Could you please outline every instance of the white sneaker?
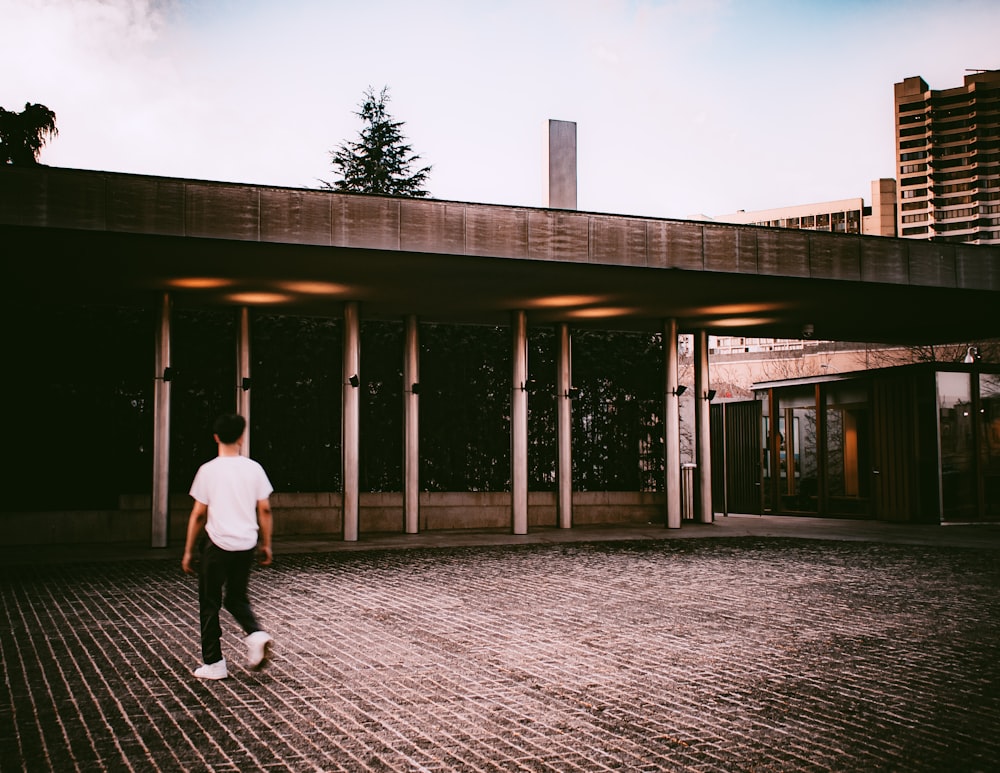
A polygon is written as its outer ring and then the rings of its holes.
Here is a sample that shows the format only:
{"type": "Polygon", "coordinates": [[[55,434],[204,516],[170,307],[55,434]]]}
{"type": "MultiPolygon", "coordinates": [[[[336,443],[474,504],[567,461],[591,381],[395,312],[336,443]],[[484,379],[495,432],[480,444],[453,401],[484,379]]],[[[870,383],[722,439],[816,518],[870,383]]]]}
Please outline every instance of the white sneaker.
{"type": "Polygon", "coordinates": [[[216,663],[208,664],[203,664],[194,671],[195,676],[202,679],[213,680],[227,679],[228,675],[227,665],[224,658],[216,663]]]}
{"type": "Polygon", "coordinates": [[[256,670],[261,668],[265,665],[270,654],[270,647],[273,640],[269,633],[262,631],[257,631],[244,638],[248,649],[247,655],[249,668],[256,670]]]}

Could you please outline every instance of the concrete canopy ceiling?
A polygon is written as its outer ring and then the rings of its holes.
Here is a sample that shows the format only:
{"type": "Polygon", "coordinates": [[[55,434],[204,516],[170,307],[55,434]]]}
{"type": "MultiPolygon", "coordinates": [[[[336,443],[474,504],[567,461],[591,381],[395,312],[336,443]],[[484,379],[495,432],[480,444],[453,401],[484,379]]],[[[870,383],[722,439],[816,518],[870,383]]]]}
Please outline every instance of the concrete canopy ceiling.
{"type": "Polygon", "coordinates": [[[1000,249],[902,240],[448,202],[355,197],[323,191],[276,189],[45,168],[14,173],[0,169],[0,241],[5,247],[3,292],[8,303],[142,302],[168,291],[178,304],[250,306],[285,313],[337,316],[344,301],[359,301],[363,319],[396,319],[413,314],[425,321],[506,325],[514,310],[527,310],[530,325],[565,324],[614,330],[661,330],[665,318],[677,318],[681,332],[704,329],[712,334],[801,339],[807,326],[819,339],[902,344],[949,343],[1000,337],[1000,249]]]}

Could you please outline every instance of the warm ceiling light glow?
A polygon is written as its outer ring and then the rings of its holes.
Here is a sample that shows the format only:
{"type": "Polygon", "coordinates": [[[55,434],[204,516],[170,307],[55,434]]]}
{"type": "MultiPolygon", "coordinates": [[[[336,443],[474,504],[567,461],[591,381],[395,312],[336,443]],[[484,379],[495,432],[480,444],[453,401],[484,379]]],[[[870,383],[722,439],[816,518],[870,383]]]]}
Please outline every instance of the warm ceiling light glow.
{"type": "Polygon", "coordinates": [[[786,307],[787,304],[775,303],[746,303],[742,304],[727,304],[702,308],[697,311],[702,315],[731,315],[738,314],[745,315],[776,311],[786,307]]]}
{"type": "Polygon", "coordinates": [[[608,300],[601,296],[571,295],[564,296],[553,296],[536,299],[524,303],[523,306],[527,308],[567,308],[585,306],[608,300]]]}
{"type": "Polygon", "coordinates": [[[588,319],[594,319],[623,316],[629,313],[630,309],[623,307],[602,307],[598,308],[581,309],[569,312],[568,315],[575,318],[588,319]]]}
{"type": "Polygon", "coordinates": [[[742,318],[730,317],[725,319],[713,320],[710,324],[711,327],[750,327],[774,324],[780,321],[775,318],[763,318],[744,317],[742,318]]]}
{"type": "Polygon", "coordinates": [[[227,286],[231,284],[231,281],[223,278],[201,277],[184,277],[168,281],[167,285],[181,289],[213,289],[227,286]]]}
{"type": "Polygon", "coordinates": [[[291,296],[286,294],[266,292],[243,292],[228,295],[226,300],[245,305],[257,305],[283,303],[291,300],[291,296]]]}
{"type": "Polygon", "coordinates": [[[301,294],[328,295],[345,294],[348,290],[347,286],[331,282],[309,281],[288,281],[280,283],[281,288],[288,291],[301,294]]]}

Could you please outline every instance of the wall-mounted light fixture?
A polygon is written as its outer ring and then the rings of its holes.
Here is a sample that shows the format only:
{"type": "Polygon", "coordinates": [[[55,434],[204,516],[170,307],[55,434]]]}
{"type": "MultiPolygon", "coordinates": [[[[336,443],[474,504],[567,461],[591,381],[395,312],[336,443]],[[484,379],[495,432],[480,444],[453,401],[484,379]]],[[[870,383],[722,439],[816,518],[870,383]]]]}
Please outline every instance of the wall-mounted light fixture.
{"type": "Polygon", "coordinates": [[[354,374],[348,378],[348,382],[352,387],[357,388],[360,384],[360,380],[358,374],[354,374]]]}
{"type": "Polygon", "coordinates": [[[580,397],[581,391],[579,388],[571,386],[568,389],[564,396],[572,400],[578,399],[580,397]]]}
{"type": "Polygon", "coordinates": [[[243,377],[241,381],[241,389],[244,391],[249,391],[251,387],[251,377],[243,377]]]}
{"type": "Polygon", "coordinates": [[[685,393],[687,389],[686,385],[678,385],[669,393],[674,396],[679,397],[685,393]]]}
{"type": "Polygon", "coordinates": [[[417,382],[413,382],[409,391],[413,394],[418,395],[420,392],[420,384],[417,382]]]}
{"type": "Polygon", "coordinates": [[[163,382],[168,382],[172,380],[174,373],[172,367],[165,367],[163,371],[162,378],[163,382]]]}
{"type": "Polygon", "coordinates": [[[713,389],[710,389],[706,391],[704,398],[706,401],[710,401],[714,399],[717,393],[717,391],[713,389]]]}
{"type": "Polygon", "coordinates": [[[529,379],[526,381],[521,383],[517,388],[521,391],[528,391],[529,389],[534,387],[535,383],[535,379],[529,379]]]}

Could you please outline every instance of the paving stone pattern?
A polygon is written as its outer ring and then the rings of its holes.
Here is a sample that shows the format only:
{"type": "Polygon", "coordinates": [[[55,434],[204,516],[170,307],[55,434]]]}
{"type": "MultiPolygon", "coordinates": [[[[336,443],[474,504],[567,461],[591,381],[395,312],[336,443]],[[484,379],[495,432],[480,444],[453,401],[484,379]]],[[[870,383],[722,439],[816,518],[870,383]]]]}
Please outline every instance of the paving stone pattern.
{"type": "Polygon", "coordinates": [[[736,538],[669,542],[605,543],[285,555],[252,576],[252,592],[260,618],[276,639],[273,662],[261,673],[245,670],[239,632],[224,612],[224,650],[230,663],[230,679],[204,683],[191,676],[199,655],[196,584],[171,560],[0,568],[2,684],[0,688],[0,771],[149,771],[992,771],[1000,769],[1000,578],[995,552],[973,549],[787,539],[736,538]]]}

